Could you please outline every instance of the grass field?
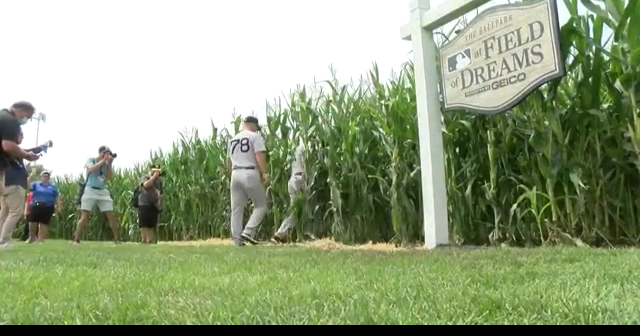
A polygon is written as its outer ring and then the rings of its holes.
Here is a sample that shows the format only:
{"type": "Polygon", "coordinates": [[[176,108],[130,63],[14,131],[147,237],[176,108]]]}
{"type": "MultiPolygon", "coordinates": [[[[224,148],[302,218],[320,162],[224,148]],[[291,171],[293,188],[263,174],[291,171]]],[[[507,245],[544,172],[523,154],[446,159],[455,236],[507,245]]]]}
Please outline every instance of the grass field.
{"type": "Polygon", "coordinates": [[[105,243],[89,243],[74,247],[65,242],[51,242],[44,245],[21,245],[0,252],[0,280],[3,290],[0,300],[0,320],[2,324],[434,324],[638,324],[640,320],[640,289],[638,281],[640,252],[634,250],[556,249],[517,249],[413,251],[324,250],[302,247],[245,247],[199,245],[181,246],[170,245],[142,246],[130,244],[115,246],[105,243]]]}

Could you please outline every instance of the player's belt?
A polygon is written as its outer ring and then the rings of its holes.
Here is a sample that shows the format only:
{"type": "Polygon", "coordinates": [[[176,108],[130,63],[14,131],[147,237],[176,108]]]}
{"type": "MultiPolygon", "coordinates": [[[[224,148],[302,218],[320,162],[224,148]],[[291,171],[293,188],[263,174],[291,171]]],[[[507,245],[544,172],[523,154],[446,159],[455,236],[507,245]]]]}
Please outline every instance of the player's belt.
{"type": "Polygon", "coordinates": [[[233,167],[232,170],[255,170],[255,166],[245,167],[239,166],[235,166],[237,167],[233,167]]]}
{"type": "Polygon", "coordinates": [[[304,174],[304,172],[298,172],[293,175],[295,176],[303,176],[304,174]]]}

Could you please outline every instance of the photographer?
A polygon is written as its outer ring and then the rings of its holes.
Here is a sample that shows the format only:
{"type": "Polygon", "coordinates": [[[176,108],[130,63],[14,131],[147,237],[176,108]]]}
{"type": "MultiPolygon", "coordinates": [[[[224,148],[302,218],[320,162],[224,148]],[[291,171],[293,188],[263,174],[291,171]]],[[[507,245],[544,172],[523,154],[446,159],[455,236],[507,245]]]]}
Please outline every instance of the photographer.
{"type": "Polygon", "coordinates": [[[36,153],[28,152],[20,148],[18,144],[21,131],[21,125],[25,125],[33,116],[35,112],[34,106],[27,102],[17,102],[8,109],[4,109],[0,110],[0,138],[2,142],[0,146],[0,196],[5,196],[4,185],[5,187],[4,178],[5,170],[12,164],[14,159],[24,159],[30,161],[36,161],[39,157],[36,153]]]}
{"type": "Polygon", "coordinates": [[[159,215],[161,211],[160,200],[162,197],[162,183],[161,178],[162,172],[159,165],[153,165],[148,175],[142,176],[140,180],[140,192],[138,195],[138,220],[143,244],[152,244],[155,240],[155,232],[159,219],[159,215]]]}
{"type": "MultiPolygon", "coordinates": [[[[23,215],[25,203],[24,204],[25,194],[28,184],[28,173],[22,159],[14,159],[9,161],[5,170],[4,189],[4,197],[1,198],[0,221],[0,247],[9,247],[13,233],[18,222],[23,215]]],[[[36,154],[36,155],[50,147],[50,140],[47,143],[35,148],[25,150],[25,152],[36,154]]],[[[24,135],[20,129],[16,144],[21,145],[24,135]]]]}
{"type": "Polygon", "coordinates": [[[106,146],[100,146],[98,157],[87,159],[85,166],[86,174],[86,182],[80,188],[80,201],[81,217],[78,223],[74,238],[74,243],[79,245],[83,231],[87,226],[92,210],[97,206],[101,212],[105,214],[107,218],[113,234],[114,243],[119,243],[119,226],[113,211],[113,201],[109,192],[106,188],[106,181],[111,180],[113,176],[113,170],[112,165],[113,159],[118,156],[106,146]]]}

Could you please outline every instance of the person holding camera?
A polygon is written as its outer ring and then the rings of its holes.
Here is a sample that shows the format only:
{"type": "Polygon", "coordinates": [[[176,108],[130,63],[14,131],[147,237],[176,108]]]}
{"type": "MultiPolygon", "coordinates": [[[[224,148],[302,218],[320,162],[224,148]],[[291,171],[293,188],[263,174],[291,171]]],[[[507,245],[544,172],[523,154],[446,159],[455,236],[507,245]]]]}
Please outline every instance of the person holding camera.
{"type": "Polygon", "coordinates": [[[81,240],[83,230],[86,228],[92,211],[97,206],[101,212],[105,214],[107,218],[113,234],[114,243],[119,243],[119,225],[116,218],[113,207],[113,200],[109,192],[106,187],[106,182],[112,179],[113,175],[113,169],[112,164],[117,155],[111,151],[109,147],[105,146],[101,146],[98,151],[99,156],[87,159],[85,166],[86,174],[86,179],[84,184],[80,186],[79,195],[81,215],[74,237],[74,243],[79,244],[81,240]]]}
{"type": "Polygon", "coordinates": [[[35,108],[30,102],[16,102],[9,109],[0,109],[0,137],[1,141],[0,150],[0,197],[6,196],[5,183],[5,171],[14,164],[14,159],[33,161],[38,160],[39,156],[35,153],[23,150],[19,145],[20,142],[21,126],[26,124],[32,118],[35,113],[35,108]]]}
{"type": "MultiPolygon", "coordinates": [[[[4,196],[0,200],[0,247],[9,247],[14,230],[23,213],[25,204],[24,205],[25,194],[27,187],[29,174],[22,159],[12,159],[5,170],[4,189],[4,196]]],[[[35,148],[25,150],[26,152],[38,154],[48,148],[50,141],[45,144],[35,148]]],[[[24,135],[20,129],[17,144],[21,145],[24,135]]]]}
{"type": "Polygon", "coordinates": [[[143,244],[151,244],[155,242],[155,231],[157,227],[161,210],[160,201],[162,197],[162,184],[161,177],[163,174],[160,165],[154,164],[151,168],[149,174],[142,176],[140,180],[140,191],[137,196],[138,220],[141,233],[141,239],[143,244]]]}
{"type": "Polygon", "coordinates": [[[45,171],[40,174],[40,181],[32,183],[30,189],[32,194],[31,201],[29,205],[30,210],[27,217],[30,235],[28,242],[32,242],[37,241],[42,243],[48,237],[50,221],[54,214],[59,214],[62,206],[61,201],[60,194],[56,186],[50,180],[50,172],[45,171]]]}

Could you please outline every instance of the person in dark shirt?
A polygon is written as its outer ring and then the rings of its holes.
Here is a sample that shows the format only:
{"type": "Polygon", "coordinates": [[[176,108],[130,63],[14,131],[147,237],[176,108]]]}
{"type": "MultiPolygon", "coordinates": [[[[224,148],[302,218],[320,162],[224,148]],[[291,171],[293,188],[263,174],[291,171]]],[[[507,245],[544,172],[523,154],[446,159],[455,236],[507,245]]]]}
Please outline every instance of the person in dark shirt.
{"type": "MultiPolygon", "coordinates": [[[[15,159],[8,161],[4,173],[4,179],[3,183],[4,197],[0,198],[0,247],[9,247],[12,235],[18,222],[22,216],[24,211],[25,190],[28,184],[28,173],[22,159],[15,159]]],[[[44,145],[39,147],[25,150],[26,152],[37,154],[44,150],[46,146],[44,145]]],[[[18,134],[17,145],[21,144],[23,137],[21,129],[18,134]]]]}
{"type": "Polygon", "coordinates": [[[25,102],[16,102],[9,109],[0,109],[0,138],[1,142],[0,149],[0,197],[3,208],[10,209],[6,219],[0,223],[1,228],[0,233],[0,248],[9,247],[12,234],[16,224],[19,220],[21,214],[16,218],[14,214],[15,210],[22,207],[16,204],[16,200],[20,197],[24,198],[24,188],[17,186],[13,186],[5,188],[5,170],[12,165],[15,159],[34,161],[40,157],[36,154],[25,151],[19,147],[21,129],[21,125],[26,124],[34,115],[35,109],[31,103],[25,102]]]}
{"type": "Polygon", "coordinates": [[[162,185],[162,181],[160,176],[161,172],[159,165],[153,165],[149,174],[142,176],[140,180],[140,192],[138,195],[138,221],[141,232],[142,244],[151,244],[155,242],[155,232],[158,223],[161,210],[162,185]]]}
{"type": "Polygon", "coordinates": [[[26,124],[34,116],[35,109],[31,103],[25,102],[18,102],[13,104],[9,109],[0,109],[0,138],[2,142],[0,148],[0,195],[4,195],[4,172],[8,166],[12,163],[13,159],[25,159],[29,161],[36,161],[39,157],[36,153],[28,152],[20,148],[18,144],[22,125],[26,124]]]}

